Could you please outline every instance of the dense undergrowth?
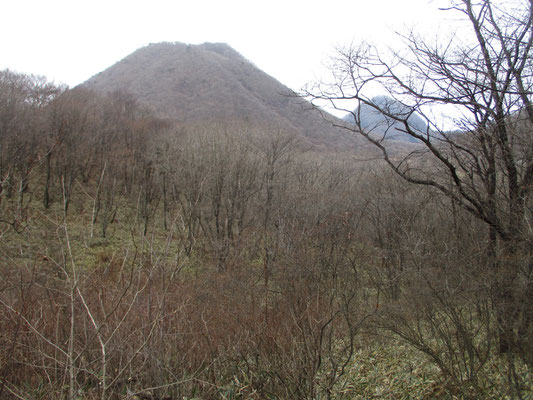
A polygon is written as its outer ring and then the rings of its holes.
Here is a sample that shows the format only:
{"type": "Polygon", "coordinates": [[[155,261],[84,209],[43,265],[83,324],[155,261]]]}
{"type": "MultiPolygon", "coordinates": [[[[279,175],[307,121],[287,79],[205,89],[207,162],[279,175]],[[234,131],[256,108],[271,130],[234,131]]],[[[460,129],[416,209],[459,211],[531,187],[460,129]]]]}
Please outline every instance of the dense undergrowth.
{"type": "MultiPolygon", "coordinates": [[[[80,185],[72,194],[71,205],[66,215],[59,192],[48,210],[38,201],[42,186],[38,174],[28,187],[23,214],[15,225],[2,224],[2,379],[5,398],[67,398],[73,384],[76,398],[114,398],[137,392],[176,398],[259,398],[404,399],[505,398],[514,393],[528,399],[532,392],[530,371],[518,357],[509,362],[508,356],[497,354],[493,311],[480,312],[484,299],[473,295],[473,283],[450,283],[453,297],[438,305],[450,293],[420,284],[429,280],[416,264],[409,266],[406,259],[399,275],[387,265],[388,257],[367,235],[368,208],[363,212],[359,207],[373,198],[344,203],[341,215],[331,204],[306,192],[302,207],[289,204],[276,223],[286,224],[267,234],[251,224],[230,246],[223,265],[219,254],[223,251],[200,228],[191,244],[182,209],[169,210],[165,229],[162,206],[157,206],[148,229],[138,211],[128,198],[119,197],[116,214],[104,237],[98,227],[101,222],[93,217],[95,183],[80,185]],[[458,337],[457,329],[468,329],[473,343],[458,337]],[[454,326],[454,313],[463,313],[465,320],[454,326]]],[[[5,216],[17,217],[17,202],[7,198],[2,203],[5,216]]],[[[392,227],[398,227],[398,206],[412,206],[411,198],[407,203],[393,202],[392,227]]],[[[424,264],[433,284],[439,284],[438,265],[424,264]]],[[[362,189],[366,178],[358,178],[362,189]]],[[[466,256],[462,262],[475,263],[466,256]]]]}
{"type": "MultiPolygon", "coordinates": [[[[294,136],[271,127],[254,127],[244,124],[183,128],[155,119],[122,92],[105,98],[77,89],[58,95],[33,111],[14,125],[27,130],[5,130],[2,143],[0,207],[0,398],[41,399],[193,398],[198,399],[467,399],[532,398],[531,349],[517,345],[502,353],[498,346],[501,324],[494,310],[495,291],[507,263],[491,248],[487,228],[453,203],[429,189],[404,184],[378,162],[357,162],[350,155],[310,152],[294,136]]],[[[528,258],[523,256],[524,271],[513,284],[513,301],[523,301],[528,258]]]]}

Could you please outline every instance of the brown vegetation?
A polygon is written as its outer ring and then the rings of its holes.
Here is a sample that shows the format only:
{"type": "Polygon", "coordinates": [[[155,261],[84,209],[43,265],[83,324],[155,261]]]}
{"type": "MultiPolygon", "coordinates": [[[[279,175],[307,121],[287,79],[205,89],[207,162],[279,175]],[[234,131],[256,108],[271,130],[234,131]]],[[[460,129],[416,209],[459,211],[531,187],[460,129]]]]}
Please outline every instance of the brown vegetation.
{"type": "MultiPolygon", "coordinates": [[[[364,389],[353,386],[358,354],[382,342],[383,334],[394,334],[422,353],[441,371],[438,393],[478,397],[522,393],[528,383],[520,372],[522,352],[513,353],[506,370],[495,372],[497,323],[490,288],[496,277],[486,273],[488,240],[481,225],[452,202],[434,192],[404,185],[378,163],[362,165],[343,155],[325,157],[302,149],[298,137],[279,130],[233,124],[180,128],[156,119],[124,91],[101,97],[86,89],[65,90],[44,85],[40,81],[3,71],[4,82],[22,82],[51,90],[45,102],[37,103],[24,96],[11,111],[4,107],[2,131],[2,192],[0,316],[0,398],[258,398],[354,398],[364,389]],[[47,134],[19,135],[23,127],[37,125],[47,134]],[[494,386],[493,375],[504,377],[508,383],[494,386]],[[7,149],[16,149],[17,165],[7,149]],[[29,137],[33,146],[24,146],[29,137]]],[[[2,91],[5,101],[17,100],[12,92],[2,91]]]]}
{"type": "MultiPolygon", "coordinates": [[[[418,160],[393,156],[369,132],[361,132],[385,154],[385,161],[361,163],[351,153],[311,152],[305,138],[277,121],[219,122],[213,120],[184,125],[159,118],[124,90],[99,95],[87,88],[59,89],[42,79],[4,71],[0,72],[0,399],[204,399],[505,398],[526,398],[531,395],[531,284],[531,126],[528,114],[514,114],[517,98],[494,120],[492,107],[483,107],[485,125],[454,136],[444,132],[415,133],[437,161],[425,155],[418,160]],[[443,134],[438,146],[434,139],[436,133],[443,134]]],[[[227,48],[182,49],[234,56],[227,48]]]]}

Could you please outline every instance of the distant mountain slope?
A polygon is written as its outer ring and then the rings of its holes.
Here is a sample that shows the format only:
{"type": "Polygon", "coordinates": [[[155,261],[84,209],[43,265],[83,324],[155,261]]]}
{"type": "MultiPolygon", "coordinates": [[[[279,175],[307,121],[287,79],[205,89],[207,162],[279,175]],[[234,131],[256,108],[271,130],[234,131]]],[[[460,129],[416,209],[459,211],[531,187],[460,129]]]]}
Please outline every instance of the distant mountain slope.
{"type": "MultiPolygon", "coordinates": [[[[392,118],[386,116],[382,113],[369,105],[363,104],[352,112],[343,117],[343,120],[354,125],[355,121],[354,115],[360,119],[361,127],[368,132],[372,132],[377,135],[381,135],[389,139],[414,143],[418,142],[416,139],[404,132],[406,126],[392,118]]],[[[402,118],[408,117],[407,121],[410,127],[421,133],[426,133],[428,126],[421,116],[411,111],[408,107],[388,96],[376,96],[370,100],[383,110],[387,110],[389,114],[398,116],[402,118]]]]}
{"type": "Polygon", "coordinates": [[[87,81],[84,85],[95,90],[108,92],[120,89],[124,89],[132,93],[141,101],[153,107],[160,115],[184,123],[242,121],[275,127],[296,132],[315,145],[348,149],[356,147],[362,142],[360,138],[340,128],[334,128],[322,118],[319,111],[311,108],[308,102],[295,96],[289,89],[256,67],[227,44],[215,43],[207,43],[200,45],[188,45],[180,43],[159,43],[143,47],[87,81]]]}

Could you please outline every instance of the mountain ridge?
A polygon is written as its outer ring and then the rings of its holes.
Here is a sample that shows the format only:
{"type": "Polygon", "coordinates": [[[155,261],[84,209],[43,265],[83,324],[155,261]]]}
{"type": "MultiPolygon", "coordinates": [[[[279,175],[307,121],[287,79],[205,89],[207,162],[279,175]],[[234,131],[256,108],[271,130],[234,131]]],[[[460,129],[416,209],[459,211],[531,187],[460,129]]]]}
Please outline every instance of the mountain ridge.
{"type": "Polygon", "coordinates": [[[359,124],[362,129],[375,135],[385,138],[403,142],[418,143],[419,141],[405,132],[405,127],[403,123],[385,115],[380,110],[384,111],[391,115],[395,115],[401,118],[406,118],[410,127],[421,134],[426,134],[428,130],[428,125],[418,113],[414,112],[411,108],[388,96],[380,95],[372,98],[371,103],[375,104],[376,108],[366,104],[362,104],[354,109],[353,111],[346,114],[342,119],[349,124],[355,124],[356,115],[359,120],[359,124]]]}
{"type": "MultiPolygon", "coordinates": [[[[296,133],[314,146],[353,150],[362,144],[362,139],[340,128],[336,128],[322,117],[321,112],[278,81],[261,70],[226,43],[207,43],[193,45],[176,42],[161,42],[140,48],[100,73],[90,78],[82,85],[97,91],[111,92],[117,90],[125,90],[131,93],[143,103],[152,107],[158,115],[185,124],[209,123],[241,120],[247,123],[272,126],[296,133]]],[[[343,121],[331,116],[338,124],[343,121]]]]}

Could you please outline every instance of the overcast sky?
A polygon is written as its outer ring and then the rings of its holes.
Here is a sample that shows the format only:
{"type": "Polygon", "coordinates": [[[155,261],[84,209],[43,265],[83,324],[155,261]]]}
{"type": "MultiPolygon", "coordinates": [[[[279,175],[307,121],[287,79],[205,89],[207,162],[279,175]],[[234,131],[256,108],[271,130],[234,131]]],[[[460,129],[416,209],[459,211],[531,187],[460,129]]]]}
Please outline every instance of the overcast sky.
{"type": "Polygon", "coordinates": [[[261,69],[291,88],[295,90],[325,74],[324,64],[333,53],[335,47],[365,40],[385,44],[395,43],[394,31],[414,28],[430,31],[443,16],[437,7],[443,0],[337,0],[321,1],[309,0],[259,1],[229,0],[225,1],[207,0],[94,0],[90,1],[72,0],[5,0],[2,5],[0,28],[0,69],[8,68],[14,71],[45,76],[55,82],[75,86],[141,47],[151,43],[164,41],[196,44],[206,42],[226,42],[261,69]]]}

